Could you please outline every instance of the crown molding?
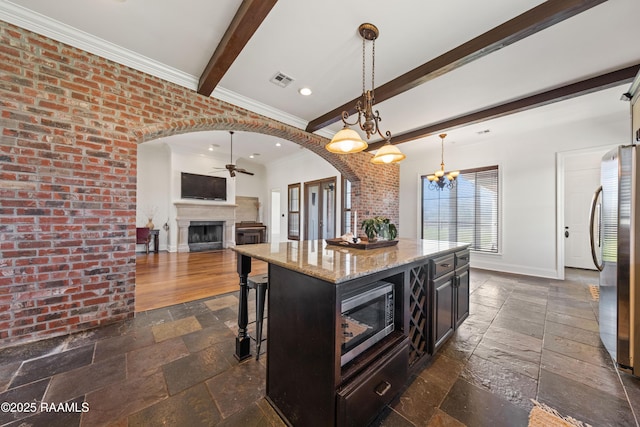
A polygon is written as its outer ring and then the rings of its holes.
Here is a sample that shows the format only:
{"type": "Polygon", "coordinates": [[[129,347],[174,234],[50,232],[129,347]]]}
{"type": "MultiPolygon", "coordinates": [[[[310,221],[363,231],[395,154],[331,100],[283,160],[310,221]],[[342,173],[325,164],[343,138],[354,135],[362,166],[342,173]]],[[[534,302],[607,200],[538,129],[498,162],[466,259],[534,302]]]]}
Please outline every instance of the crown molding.
{"type": "Polygon", "coordinates": [[[1,0],[0,5],[0,19],[20,27],[99,56],[193,90],[197,88],[198,78],[144,56],[62,23],[58,21],[5,0],[1,0]]]}
{"type": "MultiPolygon", "coordinates": [[[[197,90],[199,78],[112,43],[43,15],[6,0],[0,0],[0,18],[6,22],[110,60],[148,74],[179,85],[193,91],[197,90]]],[[[301,129],[305,129],[308,122],[298,117],[218,86],[211,95],[216,98],[256,113],[301,129]]],[[[324,137],[332,138],[333,132],[321,129],[317,134],[324,137]]]]}
{"type": "MultiPolygon", "coordinates": [[[[290,114],[234,92],[224,88],[217,86],[212,93],[213,97],[262,115],[303,130],[306,128],[308,122],[296,116],[290,114]]],[[[314,133],[327,138],[332,138],[335,133],[323,129],[314,133]]]]}

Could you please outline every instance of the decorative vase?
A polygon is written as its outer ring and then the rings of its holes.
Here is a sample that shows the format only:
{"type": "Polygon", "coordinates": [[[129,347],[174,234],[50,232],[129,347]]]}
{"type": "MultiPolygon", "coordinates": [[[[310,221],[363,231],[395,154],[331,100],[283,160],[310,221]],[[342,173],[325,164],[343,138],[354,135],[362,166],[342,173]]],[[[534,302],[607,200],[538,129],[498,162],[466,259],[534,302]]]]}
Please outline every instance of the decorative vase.
{"type": "Polygon", "coordinates": [[[152,221],[152,218],[149,218],[148,220],[148,224],[147,222],[146,227],[150,229],[154,229],[154,225],[152,221]]]}

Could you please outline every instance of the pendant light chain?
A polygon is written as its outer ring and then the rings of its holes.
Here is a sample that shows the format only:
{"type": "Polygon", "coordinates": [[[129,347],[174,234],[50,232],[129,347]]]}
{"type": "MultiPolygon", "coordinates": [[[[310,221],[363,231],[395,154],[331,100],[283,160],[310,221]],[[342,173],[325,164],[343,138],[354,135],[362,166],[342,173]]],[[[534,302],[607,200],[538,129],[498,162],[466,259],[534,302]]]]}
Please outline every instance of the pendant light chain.
{"type": "MultiPolygon", "coordinates": [[[[362,42],[362,93],[364,94],[366,91],[366,49],[365,45],[367,40],[363,37],[362,42]]],[[[372,40],[372,67],[371,91],[372,98],[375,90],[375,42],[376,38],[374,37],[372,40]]]]}
{"type": "Polygon", "coordinates": [[[372,80],[371,84],[372,88],[371,91],[372,99],[374,99],[375,81],[375,42],[376,38],[374,37],[372,41],[373,42],[372,47],[372,80]]]}
{"type": "Polygon", "coordinates": [[[365,77],[365,39],[363,36],[362,41],[362,94],[365,94],[366,89],[365,82],[366,78],[365,77]]]}

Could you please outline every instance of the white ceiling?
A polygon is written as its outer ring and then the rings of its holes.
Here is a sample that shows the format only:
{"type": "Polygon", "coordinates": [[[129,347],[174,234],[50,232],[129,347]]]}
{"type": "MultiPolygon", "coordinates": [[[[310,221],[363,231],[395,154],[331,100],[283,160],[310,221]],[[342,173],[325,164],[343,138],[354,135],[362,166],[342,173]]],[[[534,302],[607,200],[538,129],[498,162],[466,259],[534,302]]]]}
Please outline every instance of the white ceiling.
{"type": "MultiPolygon", "coordinates": [[[[319,1],[279,0],[228,71],[212,95],[304,129],[309,121],[358,96],[362,88],[362,42],[356,28],[363,22],[372,22],[381,30],[376,45],[375,81],[378,86],[446,52],[541,3],[537,0],[409,0],[399,3],[386,0],[327,0],[319,1]],[[295,78],[288,88],[281,88],[268,81],[278,71],[295,78]],[[314,90],[311,96],[303,97],[297,91],[304,85],[314,90]]],[[[376,105],[383,119],[382,128],[396,134],[539,92],[640,63],[640,27],[629,18],[640,16],[640,0],[610,0],[540,32],[376,105]]],[[[0,19],[32,30],[193,89],[242,1],[238,0],[92,0],[0,0],[0,19]]],[[[526,117],[534,117],[538,126],[575,119],[575,110],[602,119],[629,110],[619,97],[628,88],[620,87],[545,108],[492,120],[490,126],[504,134],[519,132],[526,117]]],[[[253,134],[237,135],[234,139],[234,157],[246,157],[254,152],[262,155],[253,160],[262,164],[294,152],[297,145],[280,140],[284,147],[274,148],[276,138],[253,134]]],[[[183,144],[206,147],[212,143],[228,148],[228,132],[200,132],[181,136],[183,144]]],[[[450,137],[462,143],[476,137],[481,124],[449,131],[450,137]]],[[[437,135],[410,143],[412,151],[424,143],[439,143],[437,135]]],[[[337,123],[318,132],[326,136],[342,127],[337,123]]]]}

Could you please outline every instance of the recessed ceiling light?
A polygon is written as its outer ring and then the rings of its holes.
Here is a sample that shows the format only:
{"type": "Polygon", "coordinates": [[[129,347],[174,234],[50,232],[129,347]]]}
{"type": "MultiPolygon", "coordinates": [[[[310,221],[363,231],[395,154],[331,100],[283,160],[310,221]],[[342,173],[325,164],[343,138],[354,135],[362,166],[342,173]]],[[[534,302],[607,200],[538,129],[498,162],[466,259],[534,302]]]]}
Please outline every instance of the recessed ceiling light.
{"type": "Polygon", "coordinates": [[[312,94],[312,90],[311,89],[307,87],[302,87],[304,88],[299,89],[299,93],[304,96],[308,96],[312,94]]]}
{"type": "Polygon", "coordinates": [[[208,147],[208,151],[214,151],[214,148],[218,148],[220,146],[217,144],[210,144],[209,149],[208,147]]]}
{"type": "Polygon", "coordinates": [[[254,158],[261,155],[259,154],[261,153],[254,153],[249,156],[249,157],[253,159],[254,158]]]}
{"type": "Polygon", "coordinates": [[[277,146],[275,147],[281,147],[281,143],[279,142],[278,141],[275,145],[277,146]]]}

